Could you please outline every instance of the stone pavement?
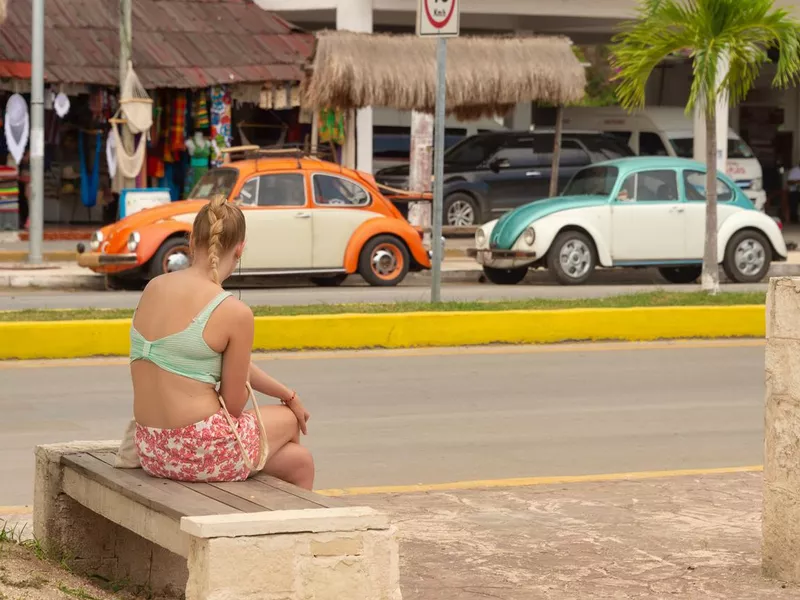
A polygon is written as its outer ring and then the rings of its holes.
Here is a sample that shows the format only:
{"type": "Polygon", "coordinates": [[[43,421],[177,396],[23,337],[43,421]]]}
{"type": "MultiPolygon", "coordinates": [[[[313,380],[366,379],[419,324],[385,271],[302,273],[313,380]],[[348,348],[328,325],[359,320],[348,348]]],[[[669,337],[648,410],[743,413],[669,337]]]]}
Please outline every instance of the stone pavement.
{"type": "Polygon", "coordinates": [[[800,588],[762,579],[760,572],[761,508],[761,473],[743,473],[627,481],[352,497],[356,501],[391,512],[399,527],[401,542],[401,573],[404,600],[540,600],[675,598],[683,600],[718,599],[737,600],[800,598],[800,588]]]}
{"type": "MultiPolygon", "coordinates": [[[[404,600],[540,600],[611,599],[750,600],[795,599],[800,597],[800,587],[762,579],[760,568],[762,474],[758,473],[727,474],[561,484],[523,487],[355,496],[349,501],[387,511],[398,526],[401,544],[401,581],[404,600]]],[[[31,518],[23,512],[4,516],[19,526],[31,518]]]]}

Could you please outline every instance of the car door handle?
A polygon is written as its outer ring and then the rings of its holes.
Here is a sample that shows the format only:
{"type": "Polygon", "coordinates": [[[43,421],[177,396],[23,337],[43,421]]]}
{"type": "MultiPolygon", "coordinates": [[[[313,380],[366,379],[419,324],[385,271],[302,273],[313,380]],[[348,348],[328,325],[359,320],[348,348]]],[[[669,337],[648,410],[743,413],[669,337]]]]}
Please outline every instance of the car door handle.
{"type": "Polygon", "coordinates": [[[295,218],[302,219],[307,219],[311,217],[311,214],[307,212],[299,212],[301,213],[296,213],[295,218]]]}
{"type": "Polygon", "coordinates": [[[686,210],[682,207],[674,207],[669,211],[672,212],[682,213],[686,210]]]}
{"type": "Polygon", "coordinates": [[[526,176],[531,177],[536,177],[541,176],[541,172],[539,171],[528,171],[527,173],[526,171],[526,176]]]}

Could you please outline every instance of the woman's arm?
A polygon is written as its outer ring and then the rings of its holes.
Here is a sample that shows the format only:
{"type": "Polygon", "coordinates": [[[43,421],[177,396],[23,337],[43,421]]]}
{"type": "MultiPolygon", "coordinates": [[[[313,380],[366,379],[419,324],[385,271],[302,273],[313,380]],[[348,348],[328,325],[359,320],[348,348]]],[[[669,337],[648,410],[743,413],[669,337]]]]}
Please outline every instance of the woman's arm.
{"type": "Polygon", "coordinates": [[[276,398],[287,404],[291,400],[294,392],[273,378],[268,375],[261,369],[251,362],[249,368],[249,380],[251,385],[254,390],[271,397],[276,398]]]}
{"type": "Polygon", "coordinates": [[[295,392],[268,375],[261,369],[251,362],[249,369],[249,380],[251,385],[254,390],[264,394],[281,400],[295,414],[301,431],[304,435],[307,434],[307,425],[310,415],[298,397],[295,392]]]}
{"type": "Polygon", "coordinates": [[[248,401],[249,396],[246,386],[249,374],[250,358],[254,337],[254,319],[251,309],[246,305],[238,301],[228,300],[231,305],[228,311],[226,324],[231,332],[226,349],[223,353],[220,393],[231,415],[237,418],[242,414],[248,401]]]}

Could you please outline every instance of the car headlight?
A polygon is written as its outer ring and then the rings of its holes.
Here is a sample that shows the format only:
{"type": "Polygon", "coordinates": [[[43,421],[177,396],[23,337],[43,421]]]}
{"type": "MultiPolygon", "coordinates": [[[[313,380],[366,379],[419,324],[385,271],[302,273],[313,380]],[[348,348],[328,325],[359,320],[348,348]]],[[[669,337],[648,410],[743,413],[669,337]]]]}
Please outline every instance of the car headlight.
{"type": "Polygon", "coordinates": [[[486,240],[486,235],[483,229],[482,228],[478,228],[475,235],[475,239],[476,245],[480,246],[484,245],[484,244],[486,240]]]}
{"type": "Polygon", "coordinates": [[[763,189],[763,178],[759,177],[760,178],[754,178],[752,181],[751,188],[749,188],[753,191],[762,191],[763,189]]]}
{"type": "Polygon", "coordinates": [[[136,251],[141,240],[140,234],[134,230],[129,236],[127,244],[128,250],[132,253],[136,251]]]}
{"type": "Polygon", "coordinates": [[[534,244],[536,238],[535,233],[533,227],[528,227],[523,234],[523,240],[526,245],[531,246],[534,244]]]}
{"type": "Polygon", "coordinates": [[[93,251],[99,250],[101,245],[104,240],[104,236],[102,232],[98,230],[93,233],[90,239],[90,247],[93,251]]]}

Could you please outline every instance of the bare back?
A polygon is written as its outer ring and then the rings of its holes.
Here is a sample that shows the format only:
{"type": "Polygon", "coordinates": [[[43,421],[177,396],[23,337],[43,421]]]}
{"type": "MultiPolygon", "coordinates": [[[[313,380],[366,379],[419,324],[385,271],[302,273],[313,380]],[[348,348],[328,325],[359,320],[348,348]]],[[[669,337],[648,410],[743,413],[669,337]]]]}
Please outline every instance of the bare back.
{"type": "MultiPolygon", "coordinates": [[[[130,366],[134,392],[134,416],[138,424],[148,427],[168,429],[186,426],[207,418],[220,409],[214,385],[166,371],[148,360],[141,359],[133,361],[130,366]]],[[[184,331],[219,292],[221,287],[187,270],[161,276],[151,281],[143,292],[134,317],[133,326],[143,338],[151,342],[184,331]]],[[[212,312],[202,333],[202,338],[212,351],[222,354],[227,349],[235,317],[237,300],[228,297],[212,312]]]]}

